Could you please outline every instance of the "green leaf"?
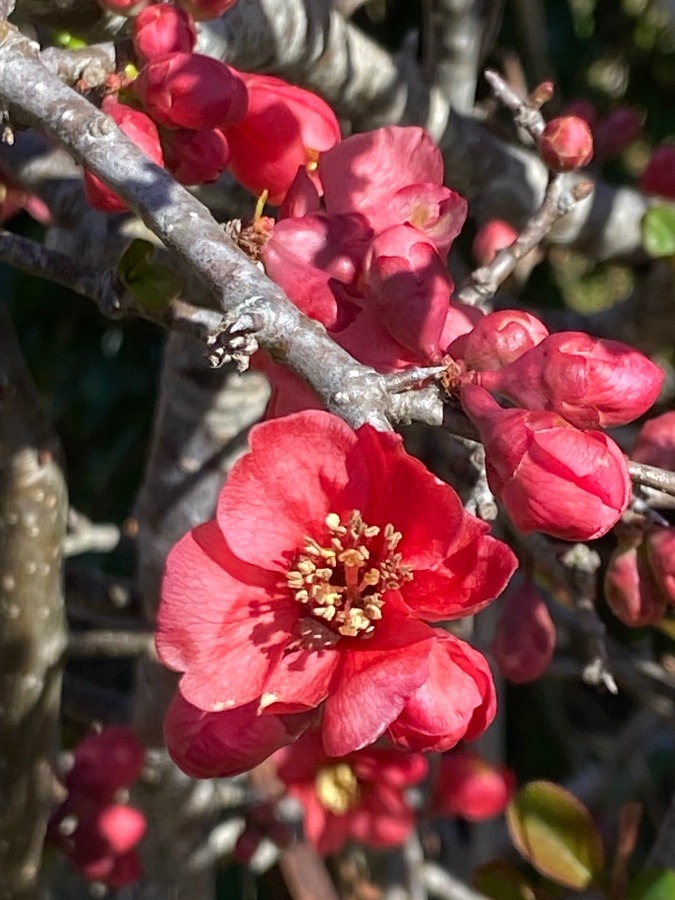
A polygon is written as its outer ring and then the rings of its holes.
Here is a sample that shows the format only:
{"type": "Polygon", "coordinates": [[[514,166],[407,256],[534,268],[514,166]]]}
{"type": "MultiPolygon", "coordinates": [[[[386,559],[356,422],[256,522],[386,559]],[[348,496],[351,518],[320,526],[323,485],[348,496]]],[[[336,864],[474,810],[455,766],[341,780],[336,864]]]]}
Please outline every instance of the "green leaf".
{"type": "Polygon", "coordinates": [[[675,204],[652,206],[643,217],[641,225],[643,246],[648,254],[657,258],[675,255],[675,204]]]}
{"type": "Polygon", "coordinates": [[[584,805],[565,789],[551,782],[535,781],[524,786],[515,796],[507,809],[506,818],[512,840],[516,848],[541,874],[566,887],[581,890],[597,883],[604,869],[604,857],[601,839],[590,814],[584,805]]]}
{"type": "Polygon", "coordinates": [[[472,881],[474,887],[484,895],[491,900],[531,900],[535,895],[533,887],[517,868],[510,863],[500,860],[494,860],[479,867],[474,873],[472,881]]]}
{"type": "Polygon", "coordinates": [[[642,873],[630,882],[625,900],[672,900],[675,896],[675,870],[655,870],[642,873]]]}
{"type": "Polygon", "coordinates": [[[124,251],[118,264],[117,273],[119,278],[141,307],[150,312],[160,311],[181,293],[183,285],[180,276],[171,269],[154,260],[155,248],[149,241],[135,239],[124,251]]]}

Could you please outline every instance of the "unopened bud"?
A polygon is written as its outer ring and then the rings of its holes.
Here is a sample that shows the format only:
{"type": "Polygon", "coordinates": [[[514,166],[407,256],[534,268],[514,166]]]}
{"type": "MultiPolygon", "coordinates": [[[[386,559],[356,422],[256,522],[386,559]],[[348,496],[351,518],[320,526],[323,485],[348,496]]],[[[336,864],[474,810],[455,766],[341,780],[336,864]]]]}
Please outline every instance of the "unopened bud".
{"type": "Polygon", "coordinates": [[[541,136],[539,146],[542,157],[547,165],[555,171],[564,172],[575,170],[585,166],[591,159],[593,155],[593,138],[591,130],[587,122],[577,116],[564,116],[552,120],[548,122],[541,136]]]}
{"type": "Polygon", "coordinates": [[[535,680],[544,674],[552,659],[556,642],[556,629],[546,605],[531,579],[517,581],[509,586],[504,596],[500,615],[491,649],[497,666],[505,679],[516,684],[525,683],[535,680]]]}

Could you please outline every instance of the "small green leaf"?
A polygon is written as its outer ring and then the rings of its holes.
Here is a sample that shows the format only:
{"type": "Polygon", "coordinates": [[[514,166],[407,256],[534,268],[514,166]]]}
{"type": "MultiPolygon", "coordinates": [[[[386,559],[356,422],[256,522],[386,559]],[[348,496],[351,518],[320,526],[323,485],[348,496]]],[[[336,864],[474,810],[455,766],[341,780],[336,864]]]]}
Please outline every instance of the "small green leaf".
{"type": "Polygon", "coordinates": [[[535,895],[534,888],[516,867],[506,861],[494,860],[479,867],[474,873],[472,881],[474,887],[484,895],[491,900],[531,900],[535,895]]]}
{"type": "Polygon", "coordinates": [[[630,882],[625,900],[672,900],[675,896],[675,870],[655,870],[642,873],[630,882]]]}
{"type": "Polygon", "coordinates": [[[150,312],[160,311],[181,293],[183,285],[180,276],[171,269],[154,260],[155,248],[149,241],[135,239],[125,250],[120,259],[117,269],[118,276],[126,288],[133,296],[139,305],[150,312]]]}
{"type": "Polygon", "coordinates": [[[579,890],[589,887],[598,881],[604,869],[604,857],[601,839],[590,814],[584,805],[565,789],[551,782],[537,781],[525,785],[512,800],[506,812],[507,822],[513,843],[520,853],[542,874],[563,886],[579,890]]]}
{"type": "Polygon", "coordinates": [[[643,217],[641,225],[643,246],[648,254],[657,258],[675,255],[675,204],[652,206],[643,217]]]}

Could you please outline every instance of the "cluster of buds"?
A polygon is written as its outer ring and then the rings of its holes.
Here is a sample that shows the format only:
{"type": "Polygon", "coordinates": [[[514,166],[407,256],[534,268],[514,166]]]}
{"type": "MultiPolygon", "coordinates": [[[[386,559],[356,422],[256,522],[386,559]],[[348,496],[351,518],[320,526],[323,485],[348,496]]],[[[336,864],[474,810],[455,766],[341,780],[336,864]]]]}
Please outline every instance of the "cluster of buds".
{"type": "Polygon", "coordinates": [[[471,333],[448,347],[449,354],[465,368],[460,378],[460,396],[465,412],[478,428],[486,449],[489,486],[505,506],[515,525],[525,532],[538,530],[566,540],[587,540],[600,537],[613,527],[626,509],[631,496],[631,484],[624,453],[600,428],[626,424],[646,412],[658,397],[664,373],[642,354],[619,342],[596,339],[583,333],[563,332],[551,336],[535,317],[519,311],[503,311],[483,317],[471,333]],[[517,405],[504,409],[491,394],[505,398],[517,405]]]}
{"type": "MultiPolygon", "coordinates": [[[[650,523],[623,526],[617,530],[619,543],[610,560],[605,577],[605,597],[610,608],[624,624],[635,627],[654,624],[663,617],[669,605],[675,605],[675,529],[650,523]]],[[[675,412],[668,412],[647,422],[639,432],[632,454],[636,461],[675,472],[675,412]]]]}
{"type": "Polygon", "coordinates": [[[131,730],[123,727],[110,727],[97,734],[91,734],[82,740],[74,750],[72,766],[65,776],[65,786],[69,794],[49,822],[47,840],[67,858],[84,878],[117,889],[133,884],[141,875],[140,860],[135,848],[145,833],[146,820],[139,810],[120,801],[120,796],[139,776],[144,763],[144,751],[131,730]]]}
{"type": "MultiPolygon", "coordinates": [[[[269,203],[281,203],[299,167],[313,173],[320,153],[340,140],[339,124],[332,110],[317,96],[273,77],[244,74],[213,58],[194,52],[197,35],[194,19],[212,18],[232,4],[232,0],[210,3],[187,0],[178,6],[169,4],[135,5],[126,9],[125,14],[134,16],[133,45],[141,70],[133,82],[127,104],[108,96],[101,107],[154,163],[167,168],[179,183],[193,185],[214,182],[228,167],[243,185],[257,194],[267,191],[269,203]]],[[[94,207],[105,212],[121,212],[128,209],[122,200],[90,173],[85,173],[87,198],[94,207]]]]}

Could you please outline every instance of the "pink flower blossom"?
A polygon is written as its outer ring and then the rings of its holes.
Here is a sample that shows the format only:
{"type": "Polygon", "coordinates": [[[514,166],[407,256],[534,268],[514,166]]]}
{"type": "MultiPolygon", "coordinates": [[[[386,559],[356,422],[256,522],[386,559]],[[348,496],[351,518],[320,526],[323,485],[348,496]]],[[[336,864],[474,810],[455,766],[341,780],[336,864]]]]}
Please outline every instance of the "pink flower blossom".
{"type": "MultiPolygon", "coordinates": [[[[487,534],[487,526],[464,511],[456,494],[405,453],[398,436],[363,426],[355,433],[338,418],[316,410],[261,424],[251,432],[251,452],[236,464],[220,496],[216,520],[194,529],[174,547],[168,558],[158,625],[157,648],[163,663],[181,674],[181,724],[167,720],[166,737],[175,757],[190,755],[190,716],[197,734],[206,714],[237,717],[253,710],[262,718],[279,717],[278,744],[285,743],[295,714],[320,712],[323,747],[329,755],[344,755],[370,744],[386,733],[399,744],[421,750],[447,749],[464,736],[475,737],[490,723],[494,710],[494,692],[484,657],[453,636],[422,623],[463,616],[484,606],[504,587],[516,564],[511,550],[487,534]]],[[[244,770],[249,749],[239,746],[228,749],[224,727],[219,738],[204,737],[200,767],[244,770]]],[[[219,729],[215,719],[208,723],[211,735],[219,729]]]]}
{"type": "Polygon", "coordinates": [[[300,801],[305,811],[304,828],[306,836],[321,854],[335,852],[351,839],[378,848],[400,845],[411,833],[415,824],[415,814],[406,800],[405,789],[421,780],[426,775],[427,765],[424,756],[386,749],[372,748],[360,750],[341,758],[328,757],[323,748],[319,731],[307,732],[294,744],[278,752],[275,757],[279,777],[286,785],[289,793],[300,801]]]}

